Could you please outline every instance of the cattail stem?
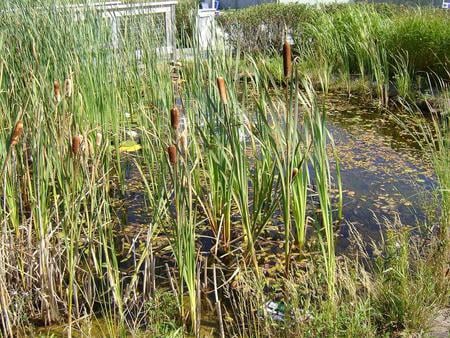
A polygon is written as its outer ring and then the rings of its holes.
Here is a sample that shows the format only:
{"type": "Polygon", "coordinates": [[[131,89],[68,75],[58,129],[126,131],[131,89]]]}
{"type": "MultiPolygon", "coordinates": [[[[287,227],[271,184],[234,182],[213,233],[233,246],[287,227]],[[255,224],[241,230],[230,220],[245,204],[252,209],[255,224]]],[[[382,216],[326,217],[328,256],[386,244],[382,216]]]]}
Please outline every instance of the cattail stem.
{"type": "Polygon", "coordinates": [[[292,134],[291,127],[292,129],[291,122],[292,117],[291,110],[291,101],[289,96],[289,92],[293,88],[289,88],[290,80],[292,73],[292,59],[291,46],[286,39],[283,45],[283,70],[286,83],[285,96],[286,94],[285,102],[286,106],[285,127],[286,153],[284,166],[287,181],[285,184],[284,212],[285,232],[285,272],[287,277],[289,275],[290,267],[290,257],[291,253],[290,240],[291,230],[290,209],[291,199],[290,192],[291,188],[290,184],[293,177],[291,158],[291,138],[292,134]]]}

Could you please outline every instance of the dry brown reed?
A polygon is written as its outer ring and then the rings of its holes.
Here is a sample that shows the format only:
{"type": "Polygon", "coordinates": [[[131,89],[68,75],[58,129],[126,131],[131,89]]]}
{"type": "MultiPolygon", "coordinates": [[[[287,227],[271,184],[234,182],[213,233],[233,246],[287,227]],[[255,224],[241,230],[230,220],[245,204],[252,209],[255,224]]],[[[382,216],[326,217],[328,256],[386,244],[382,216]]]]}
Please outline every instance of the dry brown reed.
{"type": "Polygon", "coordinates": [[[187,134],[185,130],[180,136],[178,142],[183,154],[185,154],[187,153],[188,145],[187,134]]]}
{"type": "Polygon", "coordinates": [[[73,81],[71,77],[68,77],[64,82],[64,93],[66,97],[70,98],[73,94],[73,81]]]}
{"type": "Polygon", "coordinates": [[[54,101],[55,103],[59,103],[61,101],[60,84],[58,80],[55,80],[53,85],[54,93],[54,101]]]}
{"type": "Polygon", "coordinates": [[[99,146],[102,144],[102,137],[103,139],[102,133],[98,132],[97,131],[96,138],[96,146],[100,147],[99,146]]]}

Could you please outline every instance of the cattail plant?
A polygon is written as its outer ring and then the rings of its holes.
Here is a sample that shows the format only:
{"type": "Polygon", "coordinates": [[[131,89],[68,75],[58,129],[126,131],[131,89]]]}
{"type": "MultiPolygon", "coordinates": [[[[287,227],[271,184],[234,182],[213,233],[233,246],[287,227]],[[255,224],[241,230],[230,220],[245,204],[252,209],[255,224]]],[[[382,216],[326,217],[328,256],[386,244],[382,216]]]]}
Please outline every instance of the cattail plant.
{"type": "Polygon", "coordinates": [[[186,153],[188,149],[187,131],[185,130],[180,136],[178,140],[179,146],[182,151],[183,154],[187,154],[186,153]]]}
{"type": "Polygon", "coordinates": [[[80,135],[77,135],[72,138],[72,142],[71,146],[72,152],[75,156],[76,155],[79,153],[83,139],[84,138],[80,135]]]}
{"type": "Polygon", "coordinates": [[[19,120],[16,124],[14,128],[13,132],[10,139],[10,146],[12,147],[17,144],[23,132],[23,122],[19,120]]]}
{"type": "Polygon", "coordinates": [[[2,168],[0,177],[3,177],[3,174],[5,170],[7,162],[9,161],[13,147],[18,143],[23,132],[23,123],[20,119],[16,124],[11,135],[10,140],[10,145],[4,162],[2,168]]]}
{"type": "Polygon", "coordinates": [[[60,84],[58,80],[55,80],[53,85],[54,95],[54,101],[55,103],[59,103],[61,101],[60,84]]]}
{"type": "Polygon", "coordinates": [[[102,133],[98,132],[97,131],[96,138],[96,146],[99,147],[101,145],[103,136],[102,137],[102,133]]]}
{"type": "Polygon", "coordinates": [[[168,154],[169,156],[169,160],[172,165],[175,165],[177,160],[177,157],[176,152],[177,154],[176,146],[174,145],[170,145],[167,149],[168,154]]]}
{"type": "Polygon", "coordinates": [[[292,72],[291,47],[287,40],[284,42],[283,49],[283,69],[285,78],[290,78],[292,72]]]}
{"type": "Polygon", "coordinates": [[[303,250],[306,240],[306,231],[308,223],[307,220],[308,187],[309,181],[309,172],[308,165],[304,157],[299,166],[300,170],[295,167],[293,171],[292,184],[292,214],[294,222],[296,238],[295,237],[296,243],[300,252],[303,250]]]}
{"type": "Polygon", "coordinates": [[[298,173],[298,168],[294,167],[291,174],[291,180],[292,182],[297,175],[298,173]]]}
{"type": "Polygon", "coordinates": [[[64,82],[64,95],[68,98],[70,98],[73,94],[73,81],[71,77],[71,75],[69,75],[69,76],[64,82]]]}
{"type": "Polygon", "coordinates": [[[217,80],[217,84],[221,101],[223,104],[227,104],[228,102],[226,87],[225,82],[223,77],[218,77],[217,80]]]}
{"type": "MultiPolygon", "coordinates": [[[[286,85],[285,92],[285,102],[287,109],[285,117],[284,140],[285,138],[285,155],[283,158],[283,165],[280,169],[285,172],[285,177],[281,183],[282,188],[283,214],[285,233],[285,270],[287,275],[289,273],[290,261],[290,254],[291,246],[290,242],[291,230],[291,186],[293,167],[292,168],[293,150],[295,145],[296,133],[292,127],[296,125],[295,121],[297,108],[293,107],[298,103],[293,104],[296,90],[293,86],[295,81],[289,81],[292,71],[291,48],[287,40],[284,41],[283,48],[283,68],[286,84],[290,84],[290,86],[286,85]]],[[[297,88],[297,83],[295,85],[297,88]]]]}
{"type": "Polygon", "coordinates": [[[171,125],[172,129],[176,131],[178,129],[180,122],[180,113],[178,108],[177,107],[173,107],[170,112],[171,121],[171,125]]]}

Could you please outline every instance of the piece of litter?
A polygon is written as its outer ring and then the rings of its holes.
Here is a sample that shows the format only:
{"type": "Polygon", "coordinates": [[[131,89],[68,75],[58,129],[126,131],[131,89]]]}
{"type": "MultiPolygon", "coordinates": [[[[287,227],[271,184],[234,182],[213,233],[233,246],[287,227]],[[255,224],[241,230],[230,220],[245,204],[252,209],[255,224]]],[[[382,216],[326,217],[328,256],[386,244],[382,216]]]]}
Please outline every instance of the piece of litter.
{"type": "Polygon", "coordinates": [[[283,321],[285,318],[285,307],[284,303],[276,302],[272,301],[268,301],[265,305],[264,307],[266,312],[270,315],[272,319],[279,321],[283,321]]]}

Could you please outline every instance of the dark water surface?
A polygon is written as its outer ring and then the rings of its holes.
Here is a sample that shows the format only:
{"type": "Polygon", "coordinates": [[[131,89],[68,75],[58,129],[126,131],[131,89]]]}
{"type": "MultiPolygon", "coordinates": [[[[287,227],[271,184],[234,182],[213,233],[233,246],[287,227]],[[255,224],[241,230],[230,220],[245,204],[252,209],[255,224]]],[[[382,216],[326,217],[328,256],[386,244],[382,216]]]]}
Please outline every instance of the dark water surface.
{"type": "MultiPolygon", "coordinates": [[[[419,222],[425,222],[433,199],[432,190],[435,182],[431,168],[424,155],[408,132],[397,123],[396,119],[401,112],[395,113],[379,109],[375,106],[355,100],[338,97],[326,98],[324,103],[328,112],[328,127],[333,136],[340,160],[342,181],[344,192],[344,223],[341,229],[341,237],[348,238],[348,223],[353,224],[365,238],[378,238],[380,230],[384,223],[399,220],[405,225],[415,226],[419,222]]],[[[412,122],[415,118],[409,114],[401,117],[412,122]]],[[[341,240],[340,247],[345,246],[345,240],[341,240]]]]}

